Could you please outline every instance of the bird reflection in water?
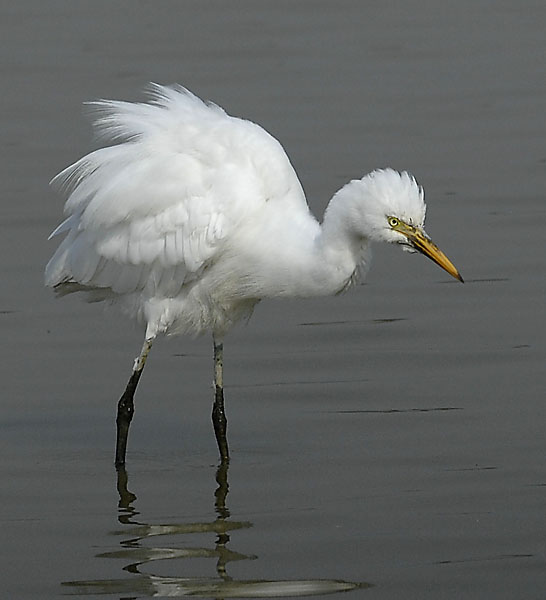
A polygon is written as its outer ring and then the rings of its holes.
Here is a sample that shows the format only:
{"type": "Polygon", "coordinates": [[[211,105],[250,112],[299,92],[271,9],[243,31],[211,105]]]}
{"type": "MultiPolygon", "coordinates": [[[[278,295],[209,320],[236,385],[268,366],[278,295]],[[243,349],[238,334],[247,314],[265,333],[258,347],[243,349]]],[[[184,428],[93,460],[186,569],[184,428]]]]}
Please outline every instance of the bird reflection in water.
{"type": "Polygon", "coordinates": [[[256,556],[239,553],[228,548],[231,532],[252,527],[252,523],[247,521],[231,521],[226,501],[229,489],[228,482],[229,461],[222,461],[216,471],[217,487],[214,494],[216,518],[210,522],[202,522],[152,525],[139,522],[135,519],[139,513],[133,505],[137,497],[128,488],[128,476],[124,467],[117,468],[117,488],[119,495],[119,522],[129,528],[113,533],[127,538],[120,543],[123,549],[99,554],[97,558],[109,558],[124,559],[130,562],[122,568],[133,575],[129,578],[104,580],[75,581],[63,582],[64,586],[71,588],[70,595],[132,594],[151,597],[175,597],[190,596],[219,598],[264,597],[288,597],[327,594],[371,587],[371,584],[322,579],[298,580],[236,580],[229,576],[226,568],[231,562],[257,559],[256,556]],[[216,577],[190,577],[164,576],[140,572],[143,564],[149,572],[149,565],[158,560],[179,560],[193,558],[216,559],[216,577]],[[216,533],[215,547],[180,548],[162,547],[146,547],[143,542],[157,536],[173,536],[200,533],[207,534],[216,533]]]}

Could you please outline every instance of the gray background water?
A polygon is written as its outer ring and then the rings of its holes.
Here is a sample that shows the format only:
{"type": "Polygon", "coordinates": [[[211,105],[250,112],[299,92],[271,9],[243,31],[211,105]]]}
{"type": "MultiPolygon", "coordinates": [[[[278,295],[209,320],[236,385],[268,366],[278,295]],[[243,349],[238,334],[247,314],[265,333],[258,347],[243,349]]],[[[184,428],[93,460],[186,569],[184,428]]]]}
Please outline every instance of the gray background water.
{"type": "Polygon", "coordinates": [[[2,192],[0,251],[2,358],[2,401],[0,407],[1,597],[54,599],[63,594],[130,597],[158,594],[161,585],[179,595],[222,580],[224,566],[235,594],[262,595],[266,587],[240,581],[268,580],[274,592],[287,595],[283,580],[336,580],[369,584],[349,593],[355,598],[544,598],[545,585],[546,505],[544,369],[544,241],[546,56],[544,2],[461,2],[42,2],[4,2],[0,9],[2,192]],[[226,396],[232,454],[226,510],[215,507],[217,453],[210,418],[211,340],[168,339],[155,345],[139,390],[129,450],[129,488],[138,498],[122,493],[121,509],[113,466],[114,410],[143,333],[124,320],[71,298],[57,301],[42,286],[42,268],[57,244],[45,239],[61,218],[62,202],[46,185],[55,173],[93,147],[80,103],[94,98],[140,99],[143,86],[149,81],[179,82],[237,115],[257,121],[282,141],[299,174],[314,212],[320,216],[331,194],[346,181],[382,165],[411,170],[426,188],[429,233],[461,270],[467,284],[460,285],[426,259],[378,247],[367,282],[342,298],[262,303],[249,324],[239,328],[226,340],[226,396]],[[227,538],[216,535],[227,527],[236,527],[227,538]]]}

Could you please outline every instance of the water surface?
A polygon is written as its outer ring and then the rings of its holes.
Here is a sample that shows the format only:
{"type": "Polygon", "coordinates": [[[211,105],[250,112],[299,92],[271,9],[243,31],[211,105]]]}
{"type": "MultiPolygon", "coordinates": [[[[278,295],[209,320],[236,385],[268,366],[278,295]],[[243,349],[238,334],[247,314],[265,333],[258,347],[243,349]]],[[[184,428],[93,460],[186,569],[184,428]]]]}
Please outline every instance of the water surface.
{"type": "Polygon", "coordinates": [[[3,190],[0,321],[3,335],[1,431],[2,595],[7,598],[126,597],[195,594],[207,597],[319,594],[349,589],[352,598],[541,598],[545,585],[544,357],[544,276],[545,86],[543,74],[545,6],[538,2],[379,3],[287,2],[82,3],[26,1],[0,9],[4,86],[1,119],[4,159],[0,165],[3,190]],[[80,103],[99,97],[135,99],[148,80],[182,83],[234,113],[258,121],[284,143],[318,216],[337,187],[377,166],[412,170],[426,189],[429,233],[461,270],[466,282],[463,287],[427,260],[378,247],[367,282],[341,298],[261,303],[249,325],[238,328],[226,341],[226,397],[232,458],[229,472],[219,471],[211,423],[211,340],[168,339],[155,344],[139,389],[126,475],[113,470],[114,411],[143,334],[124,320],[71,298],[57,301],[42,286],[42,269],[55,245],[45,239],[61,218],[62,202],[46,185],[55,173],[93,147],[80,103]]]}

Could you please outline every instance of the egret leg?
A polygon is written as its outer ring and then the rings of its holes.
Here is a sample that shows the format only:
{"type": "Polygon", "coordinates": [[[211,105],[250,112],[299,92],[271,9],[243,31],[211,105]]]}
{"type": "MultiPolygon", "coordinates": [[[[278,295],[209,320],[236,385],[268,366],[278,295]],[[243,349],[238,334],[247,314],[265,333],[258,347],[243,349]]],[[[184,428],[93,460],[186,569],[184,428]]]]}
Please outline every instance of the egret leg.
{"type": "Polygon", "coordinates": [[[223,379],[223,343],[217,340],[213,336],[214,350],[214,370],[215,398],[212,413],[212,420],[222,463],[229,460],[229,454],[227,440],[227,420],[224,408],[223,379]]]}
{"type": "Polygon", "coordinates": [[[146,362],[147,357],[152,346],[154,338],[146,338],[143,345],[139,356],[135,359],[132,373],[125,390],[118,403],[117,416],[116,421],[117,429],[116,450],[115,465],[119,467],[125,464],[127,441],[130,424],[134,414],[134,394],[146,362]]]}

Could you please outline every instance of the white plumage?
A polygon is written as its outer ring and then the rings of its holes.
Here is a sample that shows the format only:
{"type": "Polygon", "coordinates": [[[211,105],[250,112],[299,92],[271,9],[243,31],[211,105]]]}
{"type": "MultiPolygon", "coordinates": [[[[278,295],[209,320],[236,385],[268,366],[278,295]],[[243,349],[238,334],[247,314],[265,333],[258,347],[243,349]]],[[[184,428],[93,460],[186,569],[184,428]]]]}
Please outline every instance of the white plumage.
{"type": "MultiPolygon", "coordinates": [[[[51,236],[68,231],[68,235],[46,268],[46,284],[50,286],[77,283],[80,287],[66,286],[65,290],[88,288],[93,290],[91,297],[108,297],[121,305],[126,312],[146,321],[149,336],[161,332],[183,332],[199,333],[204,329],[227,330],[239,314],[233,304],[261,297],[247,274],[241,282],[234,281],[241,271],[243,257],[237,254],[245,240],[245,224],[264,225],[261,215],[270,203],[296,223],[308,226],[311,220],[299,182],[279,143],[256,124],[230,117],[216,105],[206,104],[184,89],[154,86],[154,104],[142,104],[105,101],[94,103],[99,112],[97,127],[104,137],[121,143],[91,153],[59,174],[53,181],[68,189],[70,195],[64,209],[68,217],[51,236]],[[225,289],[221,306],[211,295],[213,287],[225,289]]],[[[272,261],[278,249],[266,243],[272,261]]],[[[257,248],[247,248],[252,257],[257,248]]]]}
{"type": "Polygon", "coordinates": [[[53,181],[69,194],[65,208],[66,220],[50,235],[67,234],[46,267],[45,283],[62,294],[80,290],[91,300],[108,300],[145,324],[148,349],[157,334],[212,332],[218,342],[239,319],[250,314],[258,300],[269,297],[326,295],[341,292],[366,271],[370,259],[369,246],[372,241],[395,242],[410,250],[419,249],[460,280],[458,272],[422,231],[425,214],[423,192],[410,175],[385,168],[345,185],[330,201],[322,225],[311,215],[300,183],[281,145],[257,124],[227,115],[220,107],[202,101],[184,88],[153,85],[150,103],[103,101],[92,103],[97,112],[96,127],[101,137],[113,145],[96,150],[61,172],[53,181]]]}

